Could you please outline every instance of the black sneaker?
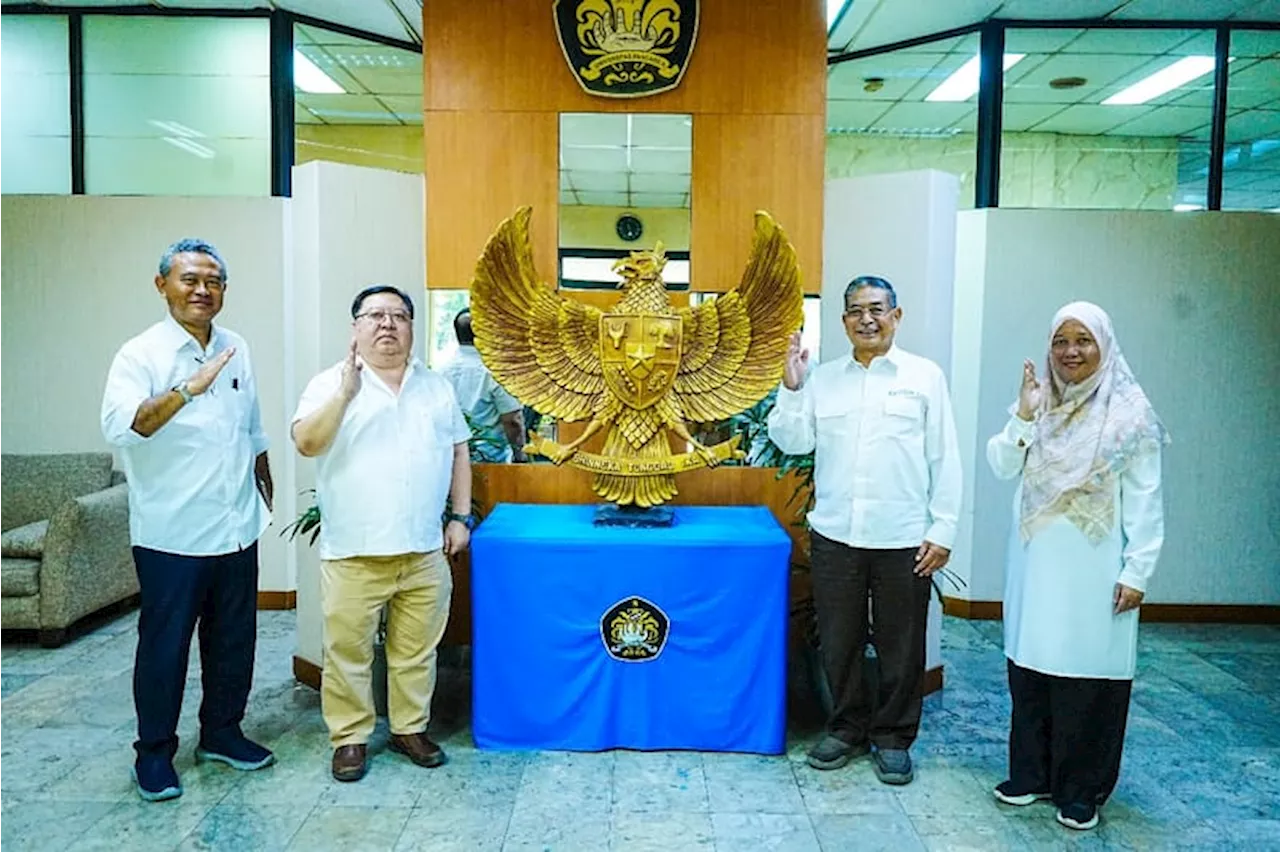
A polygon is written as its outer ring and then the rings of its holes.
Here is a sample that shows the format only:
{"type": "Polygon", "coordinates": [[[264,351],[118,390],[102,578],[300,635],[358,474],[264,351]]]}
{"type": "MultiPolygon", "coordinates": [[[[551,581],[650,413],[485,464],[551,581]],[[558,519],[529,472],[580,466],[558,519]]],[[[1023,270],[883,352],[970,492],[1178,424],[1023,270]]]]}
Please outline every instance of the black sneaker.
{"type": "Polygon", "coordinates": [[[169,800],[181,796],[183,791],[177,774],[169,757],[139,756],[130,772],[139,795],[143,800],[151,802],[169,800]]]}
{"type": "Polygon", "coordinates": [[[828,734],[808,751],[807,762],[811,767],[821,770],[833,770],[843,767],[852,759],[863,756],[869,752],[869,748],[865,743],[854,745],[847,743],[835,736],[828,734]]]}
{"type": "Polygon", "coordinates": [[[878,749],[873,752],[874,762],[874,770],[877,776],[882,783],[893,785],[907,785],[913,780],[913,772],[911,760],[908,751],[904,749],[878,749]]]}
{"type": "Polygon", "coordinates": [[[208,741],[202,740],[195,752],[196,762],[213,761],[222,762],[240,771],[251,771],[263,768],[275,763],[275,757],[271,751],[248,739],[237,731],[231,734],[218,737],[208,741]]]}
{"type": "Polygon", "coordinates": [[[1006,780],[1002,782],[994,788],[994,795],[997,800],[1008,805],[1019,806],[1025,806],[1033,804],[1038,801],[1046,800],[1052,797],[1049,792],[1020,792],[1015,789],[1010,781],[1006,780]]]}
{"type": "Polygon", "coordinates": [[[1081,803],[1071,803],[1058,810],[1056,818],[1059,823],[1069,828],[1082,831],[1092,829],[1098,825],[1099,819],[1097,805],[1081,803]]]}

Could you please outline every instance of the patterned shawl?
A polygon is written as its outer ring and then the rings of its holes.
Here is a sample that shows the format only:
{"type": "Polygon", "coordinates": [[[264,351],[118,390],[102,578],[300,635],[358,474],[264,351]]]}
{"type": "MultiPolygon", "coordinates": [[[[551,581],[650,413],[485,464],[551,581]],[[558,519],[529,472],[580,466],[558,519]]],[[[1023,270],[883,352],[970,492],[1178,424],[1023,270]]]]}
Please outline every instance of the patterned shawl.
{"type": "Polygon", "coordinates": [[[1070,521],[1096,546],[1110,534],[1116,522],[1114,478],[1139,454],[1169,442],[1169,436],[1135,378],[1114,337],[1111,320],[1103,309],[1089,302],[1075,302],[1062,307],[1053,318],[1049,343],[1063,323],[1074,318],[1088,329],[1100,347],[1100,365],[1095,373],[1077,386],[1065,382],[1056,374],[1050,345],[1047,375],[1041,405],[1035,424],[1035,435],[1024,464],[1019,533],[1025,542],[1060,515],[1070,521]]]}

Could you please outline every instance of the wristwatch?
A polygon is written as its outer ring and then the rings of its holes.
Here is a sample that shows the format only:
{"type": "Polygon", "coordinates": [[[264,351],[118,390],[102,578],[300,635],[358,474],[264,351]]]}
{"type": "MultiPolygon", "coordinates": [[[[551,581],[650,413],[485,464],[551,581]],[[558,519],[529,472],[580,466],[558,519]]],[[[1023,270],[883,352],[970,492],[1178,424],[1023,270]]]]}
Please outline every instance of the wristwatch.
{"type": "Polygon", "coordinates": [[[449,521],[456,521],[462,523],[469,530],[473,530],[476,525],[476,520],[474,516],[470,514],[465,515],[452,512],[447,512],[445,518],[449,521]]]}
{"type": "Polygon", "coordinates": [[[188,404],[192,402],[194,397],[187,388],[187,384],[184,380],[170,389],[178,393],[183,400],[184,404],[188,404]]]}

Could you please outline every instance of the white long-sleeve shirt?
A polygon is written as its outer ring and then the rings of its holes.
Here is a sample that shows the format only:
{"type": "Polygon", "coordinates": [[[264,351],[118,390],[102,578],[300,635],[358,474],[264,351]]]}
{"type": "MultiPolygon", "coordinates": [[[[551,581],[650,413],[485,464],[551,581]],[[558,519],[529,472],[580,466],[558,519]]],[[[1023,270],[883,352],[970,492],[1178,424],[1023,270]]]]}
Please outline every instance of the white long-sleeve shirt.
{"type": "MultiPolygon", "coordinates": [[[[331,560],[362,556],[379,556],[431,552],[443,546],[442,518],[452,481],[454,445],[467,442],[471,435],[449,382],[413,358],[396,394],[369,368],[362,370],[360,390],[347,407],[337,433],[327,450],[317,457],[316,488],[322,519],[319,548],[321,558],[331,560]]],[[[292,419],[294,423],[314,413],[341,388],[342,361],[315,376],[306,386],[292,419]]],[[[470,514],[470,506],[454,508],[455,513],[470,514]]]]}
{"type": "MultiPolygon", "coordinates": [[[[1024,543],[1019,532],[1021,484],[1014,496],[1012,529],[1009,541],[1003,608],[1005,654],[1019,666],[1063,677],[1132,679],[1135,670],[1138,621],[1138,609],[1115,615],[1112,608],[1116,582],[1145,592],[1163,543],[1163,515],[1161,491],[1161,454],[1158,448],[1135,457],[1115,480],[1116,523],[1110,535],[1095,547],[1073,523],[1059,516],[1024,543]]],[[[1014,417],[987,444],[987,459],[996,477],[1006,480],[1021,476],[1028,449],[1035,438],[1034,423],[1014,417]]]]}
{"type": "Polygon", "coordinates": [[[214,325],[209,345],[204,348],[170,316],[124,344],[114,358],[107,377],[101,411],[101,428],[106,441],[118,450],[128,482],[131,543],[136,546],[187,556],[221,555],[248,547],[260,537],[271,517],[257,489],[254,474],[255,458],[267,449],[248,345],[236,332],[214,325]],[[237,351],[205,393],[197,396],[148,438],[131,429],[140,404],[189,378],[205,362],[231,346],[237,351]]]}
{"type": "Polygon", "coordinates": [[[962,492],[962,472],[952,410],[944,374],[935,363],[895,346],[865,368],[851,356],[824,363],[813,369],[799,392],[780,387],[776,405],[768,418],[768,436],[780,449],[792,455],[815,451],[815,504],[807,519],[812,529],[827,538],[858,548],[887,549],[915,547],[926,541],[950,549],[955,543],[962,492]]]}

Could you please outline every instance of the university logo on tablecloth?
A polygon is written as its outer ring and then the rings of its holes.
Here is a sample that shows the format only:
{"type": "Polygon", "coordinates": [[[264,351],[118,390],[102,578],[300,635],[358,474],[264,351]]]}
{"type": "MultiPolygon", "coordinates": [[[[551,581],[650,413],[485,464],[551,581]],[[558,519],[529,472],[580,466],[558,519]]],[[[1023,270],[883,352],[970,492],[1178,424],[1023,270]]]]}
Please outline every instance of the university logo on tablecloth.
{"type": "Polygon", "coordinates": [[[600,621],[601,638],[608,654],[615,659],[626,662],[645,662],[656,658],[661,652],[668,638],[670,622],[666,614],[655,604],[641,597],[627,597],[606,610],[600,621]]]}
{"type": "Polygon", "coordinates": [[[576,79],[588,93],[606,97],[631,98],[648,96],[676,88],[685,72],[696,40],[699,15],[698,0],[554,0],[553,13],[563,54],[576,79]]]}

